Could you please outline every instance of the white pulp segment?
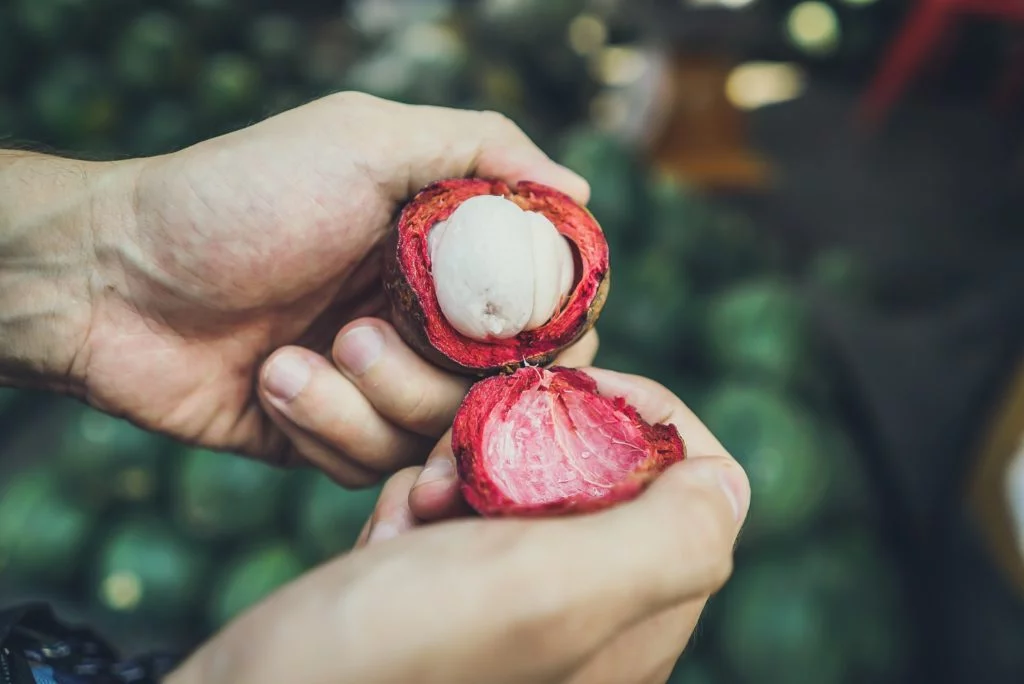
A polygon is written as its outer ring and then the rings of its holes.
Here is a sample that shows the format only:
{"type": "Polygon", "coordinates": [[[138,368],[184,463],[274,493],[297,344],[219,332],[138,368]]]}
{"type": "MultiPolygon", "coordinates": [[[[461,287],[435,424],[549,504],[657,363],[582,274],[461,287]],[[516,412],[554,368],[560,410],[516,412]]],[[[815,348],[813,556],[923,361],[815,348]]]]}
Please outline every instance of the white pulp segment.
{"type": "Polygon", "coordinates": [[[436,295],[442,312],[451,325],[463,335],[478,340],[511,338],[526,330],[532,330],[547,323],[564,303],[574,279],[574,265],[570,246],[544,214],[523,210],[513,202],[500,196],[482,195],[465,200],[449,217],[432,228],[427,238],[436,295]]]}

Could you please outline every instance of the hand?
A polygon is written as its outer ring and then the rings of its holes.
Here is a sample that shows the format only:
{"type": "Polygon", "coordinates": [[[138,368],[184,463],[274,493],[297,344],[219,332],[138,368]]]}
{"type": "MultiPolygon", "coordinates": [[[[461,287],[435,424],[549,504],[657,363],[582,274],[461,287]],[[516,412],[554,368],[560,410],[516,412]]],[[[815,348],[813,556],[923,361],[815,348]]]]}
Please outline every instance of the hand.
{"type": "MultiPolygon", "coordinates": [[[[706,600],[730,575],[733,544],[749,504],[749,486],[741,469],[690,411],[663,387],[642,378],[589,369],[603,392],[626,397],[649,420],[668,420],[681,429],[690,457],[667,471],[637,500],[596,514],[547,520],[452,520],[421,526],[414,511],[427,486],[439,503],[454,481],[415,485],[421,469],[407,468],[389,479],[357,551],[321,567],[265,600],[204,646],[169,679],[168,684],[209,684],[222,682],[318,684],[345,682],[388,684],[663,684],[693,631],[706,600]]],[[[451,459],[451,454],[440,446],[431,460],[451,459]]]]}
{"type": "MultiPolygon", "coordinates": [[[[407,464],[421,462],[448,424],[468,382],[424,364],[400,340],[385,319],[378,250],[399,203],[428,182],[445,177],[475,175],[549,183],[585,202],[589,188],[579,177],[549,160],[511,122],[496,114],[400,105],[356,93],[330,96],[251,127],[164,157],[138,161],[131,195],[135,220],[101,227],[96,239],[100,265],[89,292],[91,326],[73,368],[93,405],[179,439],[286,463],[311,460],[346,485],[365,485],[407,464]],[[329,402],[329,419],[323,429],[303,421],[308,400],[329,402]],[[373,375],[370,399],[355,380],[373,375]],[[260,367],[272,352],[284,347],[262,372],[260,367]],[[340,373],[327,361],[332,352],[340,373]]],[[[596,347],[592,335],[583,346],[596,347]]]]}

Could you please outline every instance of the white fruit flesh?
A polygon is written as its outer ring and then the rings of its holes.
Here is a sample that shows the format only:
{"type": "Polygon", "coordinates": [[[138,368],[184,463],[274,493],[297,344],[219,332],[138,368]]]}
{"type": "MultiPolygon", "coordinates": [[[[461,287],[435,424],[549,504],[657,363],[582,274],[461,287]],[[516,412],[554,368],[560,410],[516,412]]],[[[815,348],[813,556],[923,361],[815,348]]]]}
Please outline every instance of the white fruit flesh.
{"type": "Polygon", "coordinates": [[[465,200],[446,220],[434,225],[428,236],[428,247],[437,299],[443,314],[450,324],[463,335],[478,340],[511,338],[524,331],[535,329],[547,323],[562,306],[574,280],[574,267],[572,253],[568,243],[543,214],[523,210],[513,202],[500,196],[482,195],[465,200]]]}

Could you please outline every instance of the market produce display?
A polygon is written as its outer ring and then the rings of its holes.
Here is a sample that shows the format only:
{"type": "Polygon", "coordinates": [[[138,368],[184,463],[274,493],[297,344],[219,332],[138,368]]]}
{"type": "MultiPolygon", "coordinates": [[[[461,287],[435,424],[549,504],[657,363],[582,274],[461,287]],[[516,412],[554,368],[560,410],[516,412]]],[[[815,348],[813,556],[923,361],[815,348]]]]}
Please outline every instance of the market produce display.
{"type": "MultiPolygon", "coordinates": [[[[594,193],[588,206],[608,248],[595,251],[595,296],[605,267],[612,273],[599,319],[586,317],[596,298],[578,300],[576,327],[536,354],[538,361],[595,322],[602,339],[597,365],[653,377],[687,401],[749,472],[754,494],[749,521],[740,541],[735,577],[717,597],[672,678],[674,684],[903,682],[914,643],[914,628],[904,604],[903,578],[878,528],[874,484],[863,466],[860,437],[846,416],[808,289],[825,287],[853,298],[869,291],[855,259],[838,251],[794,266],[783,245],[727,203],[702,197],[683,182],[652,171],[641,155],[591,121],[590,103],[606,85],[596,74],[594,58],[608,44],[636,37],[616,3],[580,0],[370,1],[339,3],[299,0],[284,10],[270,3],[233,0],[155,0],[151,2],[16,0],[0,6],[0,140],[31,140],[80,156],[164,154],[338,89],[355,88],[410,102],[496,109],[512,117],[559,160],[588,177],[594,193]]],[[[139,638],[187,648],[310,567],[351,549],[380,490],[343,490],[320,474],[274,469],[251,460],[181,446],[69,401],[36,401],[24,393],[0,389],[0,600],[39,595],[82,607],[130,648],[139,638]]],[[[425,337],[441,360],[464,367],[502,365],[484,351],[459,355],[436,330],[425,337]]],[[[424,284],[394,277],[391,282],[415,293],[424,284]]],[[[671,443],[671,434],[644,443],[671,443]]]]}

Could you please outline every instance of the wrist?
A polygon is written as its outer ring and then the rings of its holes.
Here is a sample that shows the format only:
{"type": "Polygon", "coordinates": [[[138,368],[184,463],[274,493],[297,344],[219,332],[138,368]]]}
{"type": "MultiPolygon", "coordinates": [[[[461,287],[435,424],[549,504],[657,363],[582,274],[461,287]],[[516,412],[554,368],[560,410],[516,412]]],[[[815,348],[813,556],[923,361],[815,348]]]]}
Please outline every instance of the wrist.
{"type": "Polygon", "coordinates": [[[84,392],[86,360],[82,358],[92,323],[95,300],[107,287],[98,264],[133,221],[135,162],[86,162],[28,153],[0,151],[0,385],[48,389],[78,395],[84,392]]]}

